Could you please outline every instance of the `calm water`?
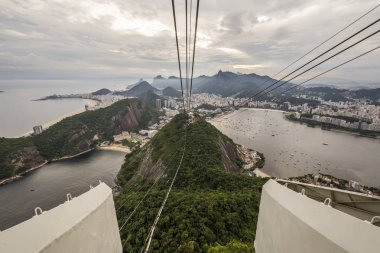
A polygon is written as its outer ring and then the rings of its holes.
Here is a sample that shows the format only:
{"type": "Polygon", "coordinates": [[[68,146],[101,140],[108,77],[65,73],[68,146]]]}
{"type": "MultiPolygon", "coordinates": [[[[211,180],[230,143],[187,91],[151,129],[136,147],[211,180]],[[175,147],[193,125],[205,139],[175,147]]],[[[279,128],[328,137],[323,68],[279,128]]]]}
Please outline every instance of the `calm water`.
{"type": "Polygon", "coordinates": [[[266,110],[250,109],[228,119],[214,120],[213,123],[217,128],[236,142],[264,153],[266,160],[264,171],[274,176],[284,178],[318,172],[334,175],[340,178],[352,179],[367,185],[374,186],[380,186],[380,139],[373,139],[340,132],[323,130],[318,127],[314,128],[284,119],[283,112],[266,110]],[[326,143],[329,145],[322,145],[326,143]]]}
{"type": "Polygon", "coordinates": [[[62,203],[66,200],[66,194],[70,192],[73,197],[79,195],[89,190],[90,183],[94,186],[98,184],[98,179],[106,183],[111,187],[114,186],[114,180],[123,162],[125,154],[123,153],[108,151],[95,151],[73,159],[49,164],[27,175],[21,180],[0,187],[0,230],[3,230],[30,218],[34,215],[34,208],[38,206],[44,210],[48,210],[62,203]]]}
{"type": "Polygon", "coordinates": [[[84,107],[89,101],[78,99],[50,100],[44,101],[32,101],[53,94],[68,94],[87,93],[95,91],[101,88],[108,88],[112,90],[124,89],[128,84],[132,83],[138,79],[128,79],[126,80],[88,81],[74,80],[45,80],[41,81],[37,80],[29,81],[8,81],[0,80],[0,90],[5,92],[0,93],[0,137],[18,137],[32,131],[32,127],[36,125],[47,125],[55,122],[67,116],[84,111],[84,107]]]}

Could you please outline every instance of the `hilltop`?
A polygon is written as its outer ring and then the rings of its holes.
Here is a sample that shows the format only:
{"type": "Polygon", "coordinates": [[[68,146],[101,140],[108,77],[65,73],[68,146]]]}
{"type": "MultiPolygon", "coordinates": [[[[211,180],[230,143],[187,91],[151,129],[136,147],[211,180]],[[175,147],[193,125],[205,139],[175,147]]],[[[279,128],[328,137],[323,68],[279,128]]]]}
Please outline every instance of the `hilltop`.
{"type": "Polygon", "coordinates": [[[141,81],[141,82],[134,86],[128,90],[120,92],[115,92],[115,94],[124,96],[133,97],[140,97],[144,95],[145,93],[150,92],[155,92],[159,91],[147,82],[145,81],[141,81]]]}
{"type": "MultiPolygon", "coordinates": [[[[266,84],[271,83],[277,81],[267,76],[261,76],[253,73],[251,74],[245,74],[235,73],[227,71],[219,71],[218,73],[212,76],[207,76],[203,75],[193,79],[193,87],[194,93],[209,93],[218,94],[224,97],[233,96],[242,97],[246,97],[254,94],[254,92],[265,87],[267,87],[262,84],[268,85],[266,84]]],[[[170,86],[176,89],[181,90],[179,78],[172,76],[168,78],[165,78],[161,76],[158,76],[153,79],[152,85],[157,88],[164,88],[170,86]]],[[[287,88],[290,84],[286,84],[281,90],[287,88]]]]}
{"type": "Polygon", "coordinates": [[[136,131],[140,129],[145,128],[153,122],[157,120],[158,112],[152,107],[143,101],[136,99],[126,99],[115,103],[108,107],[92,111],[88,111],[66,118],[50,127],[38,135],[18,138],[0,138],[0,179],[9,178],[49,161],[67,156],[71,156],[93,148],[99,143],[105,140],[113,140],[113,135],[118,134],[122,131],[136,131]]]}
{"type": "Polygon", "coordinates": [[[112,93],[112,91],[108,89],[104,88],[101,89],[91,93],[93,95],[106,95],[112,93]]]}
{"type": "Polygon", "coordinates": [[[164,96],[166,96],[178,98],[181,97],[181,92],[177,90],[170,86],[169,86],[162,90],[163,97],[164,96]]]}
{"type": "Polygon", "coordinates": [[[182,154],[183,146],[186,145],[183,161],[170,195],[157,226],[150,251],[165,252],[220,252],[220,250],[232,248],[237,252],[253,252],[253,245],[259,208],[261,188],[265,180],[252,178],[242,173],[242,162],[234,142],[200,117],[195,117],[194,122],[187,126],[188,116],[184,114],[180,114],[175,117],[165,126],[143,147],[126,156],[126,160],[118,176],[118,181],[123,191],[116,199],[116,205],[119,224],[121,226],[137,205],[141,201],[130,220],[120,232],[123,244],[124,252],[139,252],[141,249],[177,168],[182,154]],[[147,189],[151,189],[144,199],[147,189]]]}

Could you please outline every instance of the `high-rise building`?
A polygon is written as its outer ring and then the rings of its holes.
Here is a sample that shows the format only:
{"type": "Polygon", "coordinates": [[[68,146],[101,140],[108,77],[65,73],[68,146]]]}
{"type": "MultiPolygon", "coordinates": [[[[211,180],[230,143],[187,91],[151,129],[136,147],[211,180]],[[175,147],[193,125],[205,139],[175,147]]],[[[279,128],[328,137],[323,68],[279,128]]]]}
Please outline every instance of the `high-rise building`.
{"type": "Polygon", "coordinates": [[[43,129],[41,125],[37,125],[39,126],[34,126],[33,129],[34,134],[37,135],[41,133],[42,133],[43,129]]]}
{"type": "Polygon", "coordinates": [[[283,105],[284,110],[289,110],[291,106],[292,105],[288,102],[284,102],[283,105]]]}
{"type": "Polygon", "coordinates": [[[156,99],[156,109],[159,110],[161,109],[161,99],[156,99]]]}

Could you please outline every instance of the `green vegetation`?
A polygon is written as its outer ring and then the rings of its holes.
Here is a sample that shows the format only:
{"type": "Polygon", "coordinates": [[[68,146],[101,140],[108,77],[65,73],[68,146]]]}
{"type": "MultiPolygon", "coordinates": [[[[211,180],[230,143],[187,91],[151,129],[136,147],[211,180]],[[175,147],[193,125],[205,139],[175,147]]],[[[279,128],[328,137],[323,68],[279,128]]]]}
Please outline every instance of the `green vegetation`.
{"type": "Polygon", "coordinates": [[[181,92],[180,92],[172,87],[170,86],[166,87],[166,88],[162,90],[162,94],[165,96],[173,97],[177,98],[181,97],[181,92]]]}
{"type": "Polygon", "coordinates": [[[15,159],[12,154],[17,154],[18,152],[28,148],[33,147],[33,143],[31,139],[32,138],[27,138],[24,137],[20,138],[11,138],[13,139],[0,138],[0,180],[3,179],[10,177],[14,175],[18,172],[20,172],[28,169],[23,166],[17,168],[17,172],[16,169],[13,165],[9,163],[9,159],[15,159]]]}
{"type": "Polygon", "coordinates": [[[238,241],[233,241],[224,246],[219,245],[209,248],[208,253],[253,253],[255,252],[249,245],[242,243],[238,241]]]}
{"type": "Polygon", "coordinates": [[[312,95],[320,97],[324,100],[327,101],[339,102],[340,101],[350,101],[349,97],[353,95],[350,93],[354,93],[354,91],[350,91],[346,89],[340,89],[328,87],[314,87],[310,88],[307,88],[302,92],[308,95],[312,95]]]}
{"type": "Polygon", "coordinates": [[[212,110],[212,111],[217,109],[219,107],[212,106],[214,105],[204,103],[204,104],[199,105],[196,109],[199,109],[212,110]]]}
{"type": "Polygon", "coordinates": [[[259,154],[260,160],[256,163],[256,167],[259,168],[263,168],[265,163],[265,157],[263,153],[257,152],[258,156],[259,154]]]}
{"type": "Polygon", "coordinates": [[[124,139],[126,140],[122,140],[121,143],[123,146],[126,146],[130,148],[131,149],[132,149],[138,146],[139,144],[139,142],[135,142],[128,140],[124,139]]]}
{"type": "MultiPolygon", "coordinates": [[[[346,116],[336,115],[336,116],[334,115],[322,114],[318,116],[322,116],[334,118],[341,119],[351,123],[358,122],[360,121],[360,119],[352,117],[346,116]]],[[[304,118],[312,119],[313,118],[313,114],[301,114],[300,116],[304,118]]]]}
{"type": "Polygon", "coordinates": [[[131,131],[135,131],[147,127],[149,122],[157,118],[158,112],[148,105],[140,100],[134,99],[126,99],[118,102],[108,107],[92,111],[88,111],[66,118],[50,127],[40,134],[35,136],[16,138],[0,138],[0,179],[11,177],[18,173],[40,164],[45,160],[51,160],[60,158],[64,156],[71,156],[95,147],[100,142],[106,140],[113,141],[113,135],[119,133],[124,130],[131,131]]]}
{"type": "Polygon", "coordinates": [[[156,134],[154,138],[141,149],[135,151],[127,156],[124,164],[118,176],[118,180],[124,192],[115,199],[119,224],[122,225],[149,188],[152,187],[150,192],[137,209],[134,215],[121,231],[124,252],[139,252],[142,248],[160,206],[179,163],[185,142],[186,148],[182,164],[170,195],[157,226],[155,232],[151,247],[151,252],[253,252],[253,243],[255,236],[262,185],[267,181],[263,179],[257,179],[241,174],[236,163],[236,147],[232,140],[225,136],[210,124],[198,117],[186,129],[187,115],[180,114],[156,134]],[[158,182],[153,185],[154,180],[158,182]]]}

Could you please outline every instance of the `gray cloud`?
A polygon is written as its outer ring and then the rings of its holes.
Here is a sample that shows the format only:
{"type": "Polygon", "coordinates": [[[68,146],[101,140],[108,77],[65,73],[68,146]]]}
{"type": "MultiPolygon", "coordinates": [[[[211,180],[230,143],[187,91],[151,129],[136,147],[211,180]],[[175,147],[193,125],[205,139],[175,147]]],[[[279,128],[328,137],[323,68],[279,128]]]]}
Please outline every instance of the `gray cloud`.
{"type": "MultiPolygon", "coordinates": [[[[157,74],[170,75],[177,75],[177,67],[172,15],[170,1],[158,1],[144,0],[136,1],[114,0],[105,1],[95,0],[52,0],[48,1],[36,0],[0,1],[0,79],[41,79],[58,78],[62,79],[144,77],[151,77],[157,74]]],[[[239,71],[271,75],[377,4],[377,1],[331,0],[314,1],[310,0],[270,0],[266,1],[250,0],[230,1],[224,0],[201,1],[198,42],[195,75],[212,74],[220,69],[235,71],[234,66],[239,66],[239,71]]],[[[380,72],[379,51],[334,73],[331,77],[377,82],[380,72]]],[[[380,44],[379,35],[341,57],[341,61],[380,44]]],[[[178,13],[181,47],[184,53],[184,1],[176,1],[178,13]]],[[[377,11],[334,40],[331,45],[373,20],[379,15],[380,10],[377,11]]],[[[332,66],[336,61],[319,68],[322,70],[332,66]]]]}

